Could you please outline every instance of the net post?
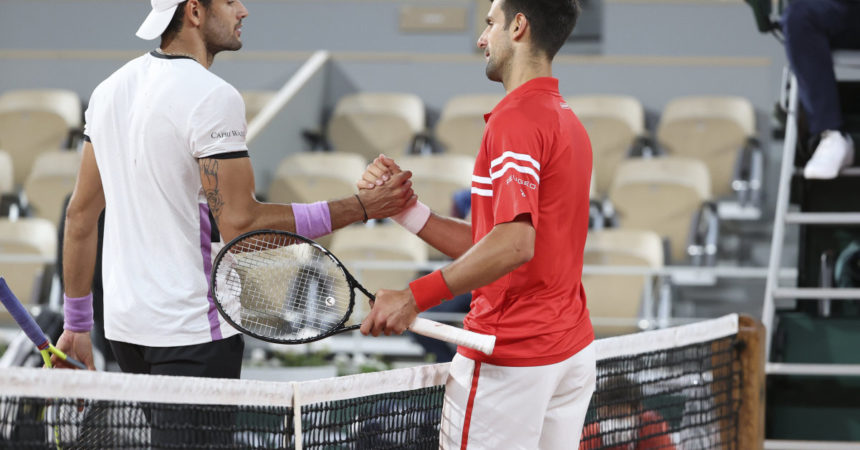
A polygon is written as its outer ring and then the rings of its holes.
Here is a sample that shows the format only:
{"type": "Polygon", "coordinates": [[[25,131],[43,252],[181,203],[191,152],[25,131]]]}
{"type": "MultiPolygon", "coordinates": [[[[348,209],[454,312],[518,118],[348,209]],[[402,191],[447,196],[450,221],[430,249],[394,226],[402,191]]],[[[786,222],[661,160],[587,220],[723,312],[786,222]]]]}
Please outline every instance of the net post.
{"type": "MultiPolygon", "coordinates": [[[[738,414],[740,406],[740,398],[741,366],[737,358],[736,346],[737,342],[737,333],[725,338],[712,341],[710,345],[710,368],[714,380],[710,391],[713,396],[713,406],[718,422],[720,448],[733,449],[742,449],[738,444],[738,414]]],[[[738,319],[735,315],[735,325],[738,325],[738,319]]]]}
{"type": "Polygon", "coordinates": [[[294,430],[295,450],[303,450],[302,420],[299,382],[291,382],[293,397],[293,420],[294,430]]]}
{"type": "Polygon", "coordinates": [[[740,449],[751,448],[763,448],[765,435],[764,425],[765,401],[765,353],[766,331],[763,324],[753,317],[746,315],[740,315],[739,320],[738,341],[743,344],[740,348],[740,361],[743,380],[739,393],[741,401],[738,420],[738,444],[740,449]]]}

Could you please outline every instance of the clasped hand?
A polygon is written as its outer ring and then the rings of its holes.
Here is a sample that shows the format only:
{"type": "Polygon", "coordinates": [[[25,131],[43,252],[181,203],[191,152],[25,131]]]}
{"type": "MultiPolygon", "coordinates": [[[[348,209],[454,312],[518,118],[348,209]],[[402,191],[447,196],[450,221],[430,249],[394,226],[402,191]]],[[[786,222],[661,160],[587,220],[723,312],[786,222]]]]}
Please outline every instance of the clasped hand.
{"type": "MultiPolygon", "coordinates": [[[[361,324],[360,330],[362,334],[377,336],[381,335],[402,334],[414,321],[419,311],[410,288],[400,290],[394,290],[382,289],[375,293],[376,300],[371,301],[371,311],[361,324]]],[[[381,155],[368,165],[357,185],[360,191],[374,190],[379,186],[383,186],[390,182],[398,182],[403,173],[393,160],[381,155]]],[[[407,207],[414,205],[418,198],[413,194],[413,198],[408,203],[407,207]]]]}

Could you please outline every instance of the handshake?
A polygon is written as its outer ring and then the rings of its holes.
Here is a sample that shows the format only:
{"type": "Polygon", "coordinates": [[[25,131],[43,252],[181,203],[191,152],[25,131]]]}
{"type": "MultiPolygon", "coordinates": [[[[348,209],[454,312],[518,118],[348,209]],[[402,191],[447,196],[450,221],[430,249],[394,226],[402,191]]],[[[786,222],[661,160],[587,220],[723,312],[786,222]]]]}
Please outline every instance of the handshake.
{"type": "Polygon", "coordinates": [[[412,191],[411,172],[401,170],[394,160],[381,154],[368,165],[360,180],[356,184],[359,190],[358,197],[369,219],[390,218],[411,232],[417,234],[426,223],[430,215],[430,208],[418,201],[417,195],[412,191]]]}

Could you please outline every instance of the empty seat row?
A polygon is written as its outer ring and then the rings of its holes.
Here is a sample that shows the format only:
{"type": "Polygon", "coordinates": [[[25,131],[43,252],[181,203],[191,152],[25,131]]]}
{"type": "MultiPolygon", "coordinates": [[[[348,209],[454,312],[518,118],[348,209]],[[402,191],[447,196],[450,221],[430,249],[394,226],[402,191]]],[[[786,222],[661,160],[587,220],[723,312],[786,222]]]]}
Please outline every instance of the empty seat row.
{"type": "MultiPolygon", "coordinates": [[[[383,288],[403,288],[423,272],[419,269],[428,259],[427,246],[416,236],[395,224],[379,224],[375,225],[353,225],[337,231],[328,247],[349,269],[372,294],[383,288]],[[371,267],[362,264],[369,262],[378,264],[371,267]],[[391,266],[379,266],[380,261],[391,266]]],[[[647,275],[602,273],[594,274],[586,272],[581,279],[586,290],[589,312],[594,319],[611,319],[616,322],[595,321],[595,332],[602,336],[613,335],[639,331],[637,321],[645,316],[643,298],[655,285],[648,285],[655,280],[647,275]]],[[[614,229],[593,231],[589,233],[584,252],[584,265],[589,266],[656,269],[663,267],[663,249],[660,237],[656,233],[647,231],[614,229]]],[[[364,317],[370,305],[360,295],[355,307],[359,310],[357,317],[364,317]]]]}
{"type": "MultiPolygon", "coordinates": [[[[642,141],[639,145],[652,146],[657,153],[703,160],[710,174],[712,194],[719,197],[731,194],[731,184],[739,156],[756,136],[756,125],[754,109],[750,101],[742,97],[726,96],[691,96],[678,98],[667,103],[660,115],[655,137],[642,141]]],[[[635,98],[624,96],[583,96],[566,98],[586,128],[592,141],[595,169],[598,180],[598,192],[602,195],[608,194],[616,168],[623,159],[627,158],[637,139],[647,138],[643,107],[635,98]]]]}
{"type": "Polygon", "coordinates": [[[82,127],[82,104],[77,94],[73,91],[57,89],[45,89],[43,90],[22,90],[10,91],[0,95],[0,150],[7,152],[12,161],[13,174],[12,182],[15,187],[22,186],[39,156],[43,153],[68,148],[74,137],[80,135],[82,127]]]}
{"type": "MultiPolygon", "coordinates": [[[[312,202],[346,197],[357,192],[356,183],[361,177],[368,162],[360,154],[340,152],[297,152],[284,159],[279,166],[268,190],[267,197],[270,201],[282,203],[299,202],[312,202]]],[[[399,158],[398,163],[404,168],[412,171],[413,188],[425,204],[438,213],[447,215],[451,212],[453,194],[457,191],[470,188],[474,158],[463,155],[441,154],[429,154],[427,155],[410,155],[399,158]]],[[[431,258],[438,259],[444,256],[434,249],[429,249],[431,258]]],[[[329,242],[325,237],[322,241],[329,242]]]]}
{"type": "MultiPolygon", "coordinates": [[[[712,199],[710,175],[703,161],[688,158],[664,156],[656,158],[631,158],[620,161],[608,197],[615,214],[614,221],[616,226],[628,230],[647,230],[655,232],[669,243],[667,259],[676,263],[686,263],[692,225],[699,210],[712,199]]],[[[299,152],[283,159],[268,190],[268,200],[275,202],[311,202],[345,197],[357,193],[356,184],[368,163],[361,155],[341,152],[299,152]]],[[[398,160],[401,167],[412,171],[413,188],[421,200],[433,210],[443,215],[450,215],[454,192],[470,188],[474,158],[455,154],[406,155],[398,160]]],[[[431,259],[444,258],[438,251],[431,250],[431,259]]]]}
{"type": "MultiPolygon", "coordinates": [[[[420,268],[428,259],[427,247],[417,236],[394,224],[378,224],[373,226],[353,225],[337,231],[328,247],[349,269],[372,294],[381,288],[395,289],[405,287],[422,273],[420,268]],[[371,267],[362,264],[369,262],[377,264],[371,267]],[[391,264],[380,267],[379,262],[391,264]]],[[[654,278],[640,274],[586,273],[582,277],[582,282],[585,287],[589,312],[595,320],[595,332],[602,336],[614,335],[639,331],[638,321],[647,315],[643,298],[654,289],[654,278]]],[[[588,266],[654,269],[663,267],[663,249],[660,238],[656,233],[647,231],[614,229],[593,231],[589,233],[584,252],[584,264],[588,266]]],[[[359,313],[356,317],[362,317],[368,312],[369,304],[360,296],[356,304],[359,313]]]]}
{"type": "MultiPolygon", "coordinates": [[[[363,156],[355,153],[337,152],[297,152],[284,159],[279,166],[268,191],[268,199],[275,202],[308,202],[344,197],[356,193],[356,183],[361,177],[368,163],[363,156]]],[[[405,169],[412,171],[413,188],[431,209],[442,214],[448,214],[451,208],[452,196],[457,190],[470,188],[474,158],[463,155],[431,154],[429,155],[407,155],[398,159],[398,164],[405,169]]]]}
{"type": "MultiPolygon", "coordinates": [[[[647,276],[632,274],[590,273],[585,271],[581,279],[585,288],[589,312],[595,323],[595,333],[600,336],[615,335],[639,331],[636,321],[644,316],[643,298],[654,286],[650,284],[655,280],[647,276]],[[597,319],[625,319],[620,323],[603,323],[597,319]]],[[[664,258],[662,242],[660,236],[652,231],[629,229],[590,230],[587,238],[584,253],[584,265],[591,266],[658,269],[664,267],[664,258]]]]}
{"type": "MultiPolygon", "coordinates": [[[[652,139],[646,129],[644,108],[638,100],[629,96],[606,95],[568,96],[567,101],[586,127],[592,142],[596,193],[601,197],[607,195],[618,164],[637,147],[647,146],[660,153],[703,160],[710,173],[711,191],[715,197],[723,197],[732,193],[733,186],[742,186],[734,180],[745,172],[741,164],[745,153],[756,139],[755,112],[749,99],[732,96],[700,96],[680,97],[669,102],[661,113],[655,135],[652,139]]],[[[415,148],[416,136],[426,135],[424,106],[420,98],[411,94],[381,93],[358,93],[342,97],[337,103],[327,127],[328,138],[335,150],[356,153],[370,160],[381,152],[396,158],[415,148]]],[[[480,94],[456,96],[447,102],[434,129],[433,136],[445,152],[476,156],[484,129],[484,117],[504,96],[480,94]]]]}
{"type": "Polygon", "coordinates": [[[417,135],[424,131],[426,122],[424,102],[417,96],[412,94],[388,93],[360,93],[342,97],[337,103],[327,126],[329,140],[335,150],[360,154],[369,160],[381,153],[393,156],[399,156],[405,153],[417,135]]]}
{"type": "Polygon", "coordinates": [[[628,159],[620,162],[609,191],[608,198],[617,216],[616,225],[624,229],[653,231],[668,241],[669,249],[668,260],[680,264],[687,261],[691,229],[697,213],[712,197],[710,176],[707,168],[701,160],[678,157],[628,159]]]}
{"type": "Polygon", "coordinates": [[[26,215],[44,218],[50,221],[56,226],[59,222],[62,211],[62,206],[65,199],[73,191],[80,164],[81,156],[78,151],[56,150],[42,153],[36,156],[31,169],[28,173],[19,192],[12,183],[13,161],[7,152],[0,150],[0,196],[2,196],[4,213],[13,203],[17,207],[23,208],[26,215]]]}
{"type": "MultiPolygon", "coordinates": [[[[52,261],[56,254],[57,238],[57,228],[49,220],[38,218],[22,218],[15,220],[7,218],[0,218],[0,273],[6,280],[10,288],[25,305],[36,304],[44,276],[51,274],[46,271],[51,267],[46,262],[52,261]]],[[[6,325],[12,323],[11,318],[4,308],[0,308],[0,324],[6,325]]]]}
{"type": "Polygon", "coordinates": [[[25,182],[23,190],[29,210],[31,215],[48,219],[55,225],[59,223],[65,199],[73,192],[81,161],[81,154],[76,151],[55,151],[40,155],[25,182]]]}
{"type": "MultiPolygon", "coordinates": [[[[621,228],[590,231],[585,250],[584,261],[586,265],[611,266],[635,266],[656,269],[663,267],[667,258],[664,252],[663,237],[670,239],[672,249],[680,249],[677,258],[682,258],[693,212],[710,194],[710,183],[704,162],[671,157],[644,159],[640,158],[624,160],[620,165],[611,196],[617,206],[621,228]]],[[[322,240],[360,279],[369,290],[404,286],[419,274],[414,265],[442,256],[415,236],[398,226],[388,223],[371,227],[358,225],[345,228],[322,240]],[[360,263],[373,260],[409,262],[400,268],[372,269],[362,268],[360,263]]],[[[356,191],[355,183],[364,171],[367,162],[361,155],[336,152],[300,152],[283,159],[268,195],[271,200],[282,202],[302,201],[307,202],[348,196],[356,191]]],[[[602,336],[637,331],[636,320],[643,316],[643,295],[651,278],[641,275],[595,274],[584,273],[582,278],[587,290],[590,313],[596,318],[627,319],[623,324],[601,323],[595,327],[602,336]]],[[[402,166],[413,171],[416,189],[423,201],[439,203],[432,209],[445,214],[449,208],[453,191],[470,185],[473,160],[462,155],[433,154],[407,156],[401,159],[402,166]],[[451,182],[451,188],[439,188],[437,183],[451,182]],[[438,200],[429,200],[427,195],[438,191],[438,200]]]]}
{"type": "Polygon", "coordinates": [[[14,204],[16,210],[25,209],[29,214],[48,219],[56,225],[60,218],[63,199],[72,192],[80,160],[77,152],[67,150],[75,145],[82,134],[83,117],[81,100],[75,92],[63,89],[26,89],[8,91],[0,95],[0,205],[4,215],[14,204]]]}

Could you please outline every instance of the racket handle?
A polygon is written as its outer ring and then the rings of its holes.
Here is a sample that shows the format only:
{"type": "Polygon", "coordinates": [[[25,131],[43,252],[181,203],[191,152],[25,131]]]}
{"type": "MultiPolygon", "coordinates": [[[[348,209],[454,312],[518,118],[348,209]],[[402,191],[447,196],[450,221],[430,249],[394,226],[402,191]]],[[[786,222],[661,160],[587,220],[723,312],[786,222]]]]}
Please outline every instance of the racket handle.
{"type": "Polygon", "coordinates": [[[69,356],[57,348],[52,345],[49,345],[49,352],[54,354],[64,361],[65,361],[79,369],[84,370],[88,369],[86,365],[79,361],[69,356]]]}
{"type": "Polygon", "coordinates": [[[492,354],[494,348],[496,337],[492,335],[488,335],[477,333],[419,317],[418,316],[409,328],[410,331],[418,334],[480,351],[488,355],[492,354]]]}
{"type": "Polygon", "coordinates": [[[0,301],[9,312],[12,317],[18,324],[32,342],[41,350],[46,349],[49,344],[46,336],[32,317],[26,310],[8,286],[4,278],[0,276],[0,301]]]}

